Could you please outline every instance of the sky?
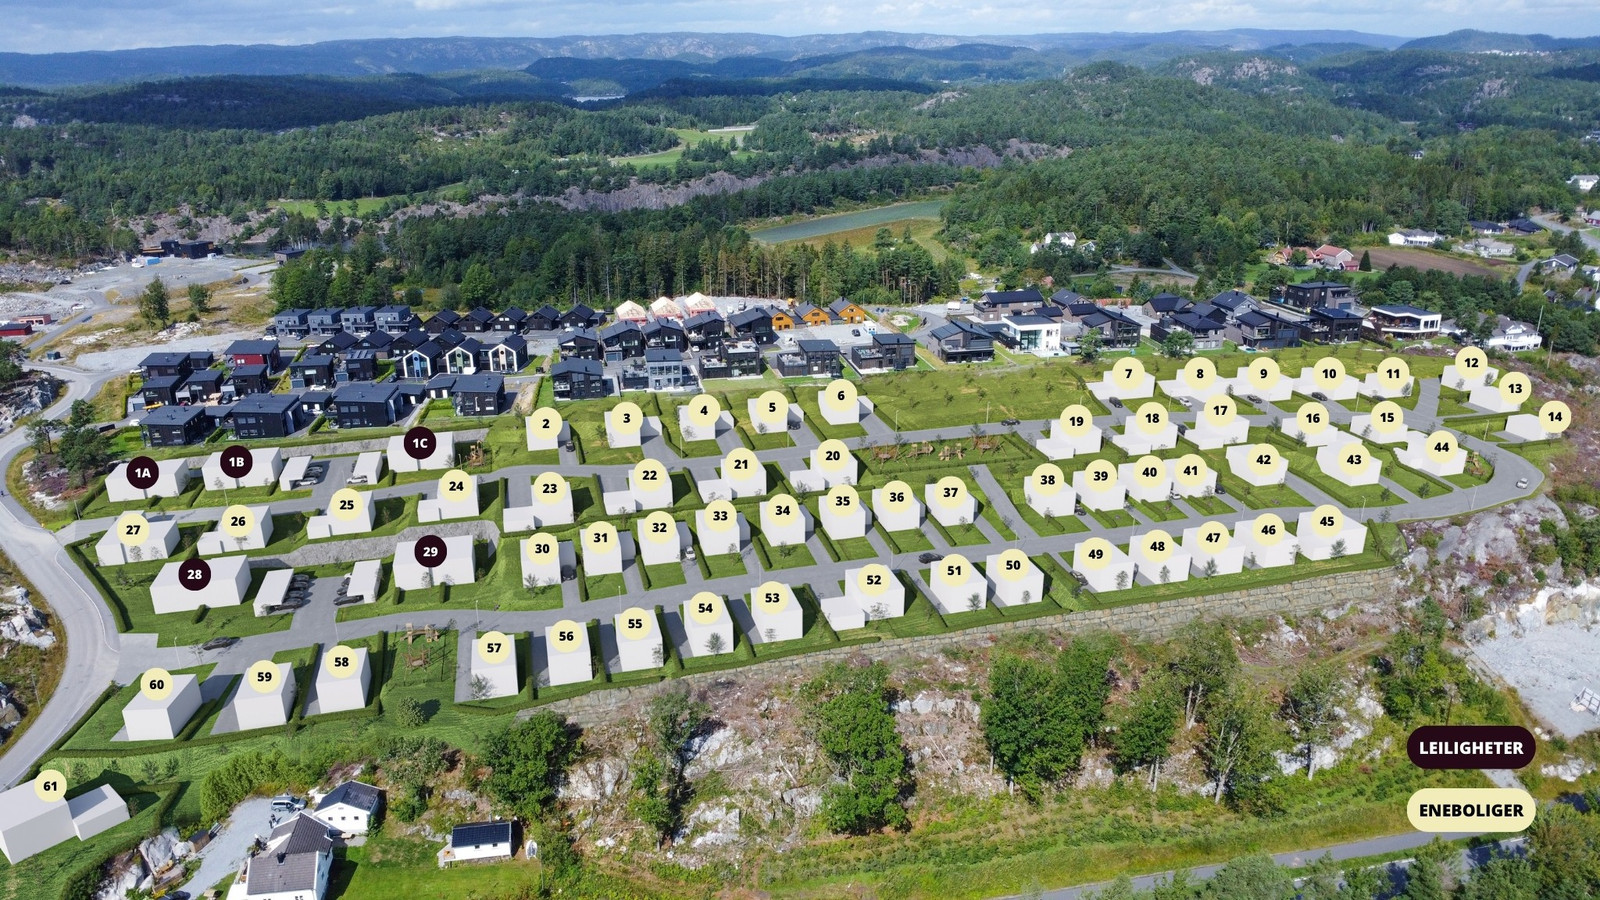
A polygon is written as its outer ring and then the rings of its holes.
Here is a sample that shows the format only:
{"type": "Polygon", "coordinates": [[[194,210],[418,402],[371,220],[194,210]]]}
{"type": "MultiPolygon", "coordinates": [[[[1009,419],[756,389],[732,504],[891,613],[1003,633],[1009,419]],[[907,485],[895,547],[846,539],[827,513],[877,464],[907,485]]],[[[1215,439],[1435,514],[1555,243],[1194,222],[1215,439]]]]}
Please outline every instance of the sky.
{"type": "Polygon", "coordinates": [[[886,30],[960,35],[1103,31],[1213,30],[1238,27],[1344,29],[1407,36],[1437,34],[1462,28],[1573,36],[1600,34],[1600,5],[1593,0],[1302,0],[1296,3],[1259,0],[864,0],[427,0],[69,0],[0,0],[0,50],[29,53],[203,44],[254,43],[298,44],[349,38],[454,36],[537,37],[679,31],[750,32],[785,35],[886,30]]]}

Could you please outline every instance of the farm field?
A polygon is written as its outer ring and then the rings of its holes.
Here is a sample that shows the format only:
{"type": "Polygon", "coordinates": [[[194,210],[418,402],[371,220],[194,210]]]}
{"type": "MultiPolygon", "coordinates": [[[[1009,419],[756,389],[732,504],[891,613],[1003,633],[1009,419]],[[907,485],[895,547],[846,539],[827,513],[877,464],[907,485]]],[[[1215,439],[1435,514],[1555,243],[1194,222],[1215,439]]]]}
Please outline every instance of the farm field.
{"type": "Polygon", "coordinates": [[[869,228],[874,231],[879,227],[910,219],[937,218],[944,204],[943,199],[902,203],[851,212],[804,219],[782,225],[752,229],[751,236],[761,242],[774,244],[795,241],[804,241],[869,228]]]}
{"type": "Polygon", "coordinates": [[[1508,261],[1493,261],[1476,258],[1467,258],[1428,249],[1397,247],[1374,247],[1367,250],[1374,270],[1379,271],[1386,269],[1392,265],[1429,270],[1437,270],[1460,276],[1477,276],[1496,277],[1507,271],[1514,271],[1516,265],[1508,261]]]}

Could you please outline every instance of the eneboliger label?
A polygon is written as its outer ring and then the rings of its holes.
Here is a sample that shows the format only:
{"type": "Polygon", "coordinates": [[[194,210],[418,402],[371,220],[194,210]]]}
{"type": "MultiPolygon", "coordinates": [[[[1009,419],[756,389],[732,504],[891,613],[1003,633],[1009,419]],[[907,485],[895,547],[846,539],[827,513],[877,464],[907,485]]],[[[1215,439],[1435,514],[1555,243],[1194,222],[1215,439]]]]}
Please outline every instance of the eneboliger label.
{"type": "Polygon", "coordinates": [[[1416,728],[1408,738],[1407,751],[1413,765],[1426,769],[1519,769],[1531,763],[1536,751],[1536,743],[1533,735],[1524,727],[1513,725],[1474,725],[1458,726],[1430,725],[1416,728]]]}
{"type": "Polygon", "coordinates": [[[1420,831],[1432,833],[1459,832],[1488,832],[1511,833],[1523,831],[1533,823],[1537,806],[1536,802],[1525,790],[1501,788],[1431,788],[1417,791],[1408,802],[1407,814],[1412,826],[1420,831]]]}

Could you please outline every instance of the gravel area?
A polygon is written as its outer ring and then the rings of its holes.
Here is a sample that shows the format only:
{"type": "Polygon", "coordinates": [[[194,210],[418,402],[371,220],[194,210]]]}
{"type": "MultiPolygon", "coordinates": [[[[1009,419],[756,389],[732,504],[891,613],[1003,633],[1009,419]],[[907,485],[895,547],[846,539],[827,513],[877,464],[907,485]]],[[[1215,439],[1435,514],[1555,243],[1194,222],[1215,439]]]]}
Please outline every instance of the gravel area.
{"type": "Polygon", "coordinates": [[[1600,669],[1594,662],[1600,659],[1600,630],[1590,630],[1576,624],[1556,624],[1527,629],[1521,636],[1513,635],[1509,627],[1502,627],[1495,638],[1476,643],[1472,649],[1478,658],[1509,684],[1516,688],[1524,702],[1549,726],[1568,739],[1600,727],[1600,718],[1591,713],[1573,711],[1571,703],[1583,687],[1600,693],[1600,669]]]}
{"type": "Polygon", "coordinates": [[[234,875],[257,836],[265,838],[273,826],[269,824],[272,814],[270,798],[255,798],[244,801],[237,807],[216,836],[200,854],[201,864],[189,882],[181,887],[193,897],[199,897],[205,890],[234,875]]]}

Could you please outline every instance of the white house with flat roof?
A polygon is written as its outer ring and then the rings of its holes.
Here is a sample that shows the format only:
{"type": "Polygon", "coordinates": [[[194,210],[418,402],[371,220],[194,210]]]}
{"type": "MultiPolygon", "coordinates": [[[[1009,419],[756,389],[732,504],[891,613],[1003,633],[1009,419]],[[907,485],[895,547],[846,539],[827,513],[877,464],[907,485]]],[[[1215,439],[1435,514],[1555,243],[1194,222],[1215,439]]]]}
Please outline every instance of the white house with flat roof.
{"type": "Polygon", "coordinates": [[[284,466],[280,448],[254,448],[246,450],[252,461],[248,471],[237,478],[226,474],[223,467],[223,458],[227,450],[215,452],[209,455],[201,467],[202,490],[215,491],[254,487],[268,487],[278,480],[284,466]]]}
{"type": "Polygon", "coordinates": [[[271,540],[273,532],[273,521],[269,506],[265,503],[247,507],[250,513],[247,530],[239,537],[229,533],[222,527],[228,523],[219,520],[217,528],[201,536],[198,545],[198,552],[203,556],[210,556],[264,549],[271,540]]]}
{"type": "Polygon", "coordinates": [[[446,584],[459,585],[475,583],[474,539],[471,535],[443,537],[446,558],[436,567],[425,567],[415,558],[417,540],[398,542],[392,565],[396,585],[403,590],[417,590],[446,584]]]}
{"type": "Polygon", "coordinates": [[[202,703],[200,683],[196,676],[191,674],[171,674],[171,691],[159,700],[152,699],[142,690],[124,707],[122,714],[124,725],[124,738],[129,741],[174,740],[197,711],[202,703]]]}
{"type": "Polygon", "coordinates": [[[331,667],[325,655],[318,663],[314,686],[318,715],[364,708],[367,704],[371,678],[371,669],[368,649],[364,647],[352,647],[350,651],[350,665],[337,669],[331,667]]]}
{"type": "Polygon", "coordinates": [[[296,695],[296,680],[292,663],[277,663],[277,678],[272,679],[269,690],[261,691],[242,681],[237,685],[231,705],[236,718],[239,731],[243,731],[285,725],[292,712],[296,695]]]}
{"type": "Polygon", "coordinates": [[[96,558],[100,566],[119,566],[129,563],[170,558],[179,543],[180,534],[177,522],[172,519],[153,519],[148,521],[148,532],[144,541],[136,546],[125,545],[115,525],[103,534],[96,544],[96,558]]]}
{"type": "Polygon", "coordinates": [[[388,467],[396,473],[405,473],[429,470],[447,470],[455,464],[454,436],[448,432],[438,432],[436,436],[434,451],[422,460],[414,459],[406,450],[406,434],[393,435],[388,441],[387,450],[388,467]]]}
{"type": "Polygon", "coordinates": [[[127,479],[128,462],[120,463],[106,476],[105,487],[108,501],[115,503],[151,499],[159,497],[177,497],[187,488],[192,472],[188,459],[156,460],[157,471],[155,484],[146,489],[135,488],[127,479]]]}
{"type": "Polygon", "coordinates": [[[185,587],[180,577],[181,561],[172,561],[163,566],[149,587],[154,611],[158,614],[194,611],[203,605],[212,608],[236,606],[244,602],[250,583],[251,576],[247,556],[219,556],[208,561],[212,576],[203,588],[185,587]]]}

